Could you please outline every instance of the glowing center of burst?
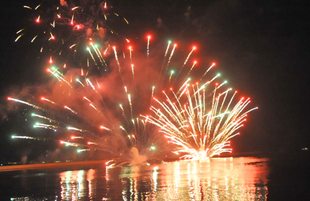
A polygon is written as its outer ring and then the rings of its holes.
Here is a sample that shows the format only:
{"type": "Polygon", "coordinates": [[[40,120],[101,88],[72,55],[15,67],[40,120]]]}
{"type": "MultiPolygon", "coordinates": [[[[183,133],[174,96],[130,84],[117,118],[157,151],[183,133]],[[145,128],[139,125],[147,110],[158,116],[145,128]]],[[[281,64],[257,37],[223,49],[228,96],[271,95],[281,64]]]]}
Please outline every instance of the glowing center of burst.
{"type": "Polygon", "coordinates": [[[203,159],[204,159],[208,158],[207,151],[208,153],[208,149],[206,150],[205,150],[202,148],[201,147],[197,153],[198,154],[198,158],[202,160],[203,159]]]}

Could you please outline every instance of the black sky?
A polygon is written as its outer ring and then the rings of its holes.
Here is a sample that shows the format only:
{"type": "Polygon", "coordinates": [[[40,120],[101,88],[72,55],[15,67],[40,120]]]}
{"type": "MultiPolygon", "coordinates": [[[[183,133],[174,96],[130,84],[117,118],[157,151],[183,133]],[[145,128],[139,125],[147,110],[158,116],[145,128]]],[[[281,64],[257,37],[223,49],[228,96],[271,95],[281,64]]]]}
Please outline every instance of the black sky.
{"type": "MultiPolygon", "coordinates": [[[[249,121],[241,131],[242,135],[233,139],[233,147],[236,152],[267,151],[279,152],[297,150],[310,145],[310,136],[309,110],[310,94],[309,90],[310,82],[309,77],[310,73],[309,62],[310,58],[308,9],[310,4],[305,1],[295,1],[288,4],[265,1],[248,1],[244,0],[226,1],[189,1],[183,0],[177,1],[167,0],[149,1],[128,0],[111,2],[131,23],[128,31],[133,34],[152,32],[161,36],[200,44],[200,50],[208,59],[216,61],[219,70],[233,88],[251,97],[254,105],[259,106],[259,110],[250,114],[249,121]],[[162,26],[158,28],[158,17],[162,22],[162,26]],[[189,15],[184,14],[189,11],[189,15]]],[[[40,71],[33,71],[36,61],[27,50],[29,46],[22,44],[14,43],[15,33],[21,26],[23,1],[5,1],[2,9],[0,70],[1,86],[0,91],[2,107],[5,107],[6,96],[11,86],[37,80],[44,73],[40,71]]],[[[1,128],[0,155],[8,155],[8,151],[14,150],[9,138],[11,133],[4,121],[1,128]]]]}

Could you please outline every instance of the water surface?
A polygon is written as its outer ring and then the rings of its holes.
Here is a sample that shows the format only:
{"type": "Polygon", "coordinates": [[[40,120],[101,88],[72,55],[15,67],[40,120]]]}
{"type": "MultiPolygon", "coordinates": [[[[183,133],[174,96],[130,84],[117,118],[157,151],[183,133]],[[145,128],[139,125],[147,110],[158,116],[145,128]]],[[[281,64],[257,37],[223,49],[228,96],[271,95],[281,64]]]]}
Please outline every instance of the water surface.
{"type": "Polygon", "coordinates": [[[264,158],[258,158],[246,157],[232,158],[215,158],[204,161],[182,161],[165,163],[153,165],[148,165],[118,168],[109,168],[105,167],[104,163],[95,165],[94,164],[80,168],[69,167],[16,171],[4,172],[0,172],[1,190],[1,196],[5,196],[9,200],[121,200],[230,200],[267,200],[268,194],[268,186],[267,188],[269,170],[268,159],[264,158]]]}

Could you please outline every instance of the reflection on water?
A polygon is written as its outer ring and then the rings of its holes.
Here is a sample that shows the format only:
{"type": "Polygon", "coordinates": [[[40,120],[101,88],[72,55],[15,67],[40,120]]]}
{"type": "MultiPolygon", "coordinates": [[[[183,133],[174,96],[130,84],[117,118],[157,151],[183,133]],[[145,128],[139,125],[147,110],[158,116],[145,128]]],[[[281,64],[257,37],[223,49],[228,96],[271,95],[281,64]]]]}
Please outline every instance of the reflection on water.
{"type": "MultiPolygon", "coordinates": [[[[247,158],[216,158],[204,161],[181,161],[148,166],[139,166],[119,168],[105,168],[65,171],[55,174],[58,177],[59,193],[56,188],[53,197],[62,200],[267,200],[268,191],[267,186],[268,166],[267,159],[247,158]]],[[[31,179],[31,177],[26,177],[23,179],[31,179]]]]}
{"type": "Polygon", "coordinates": [[[267,185],[266,177],[268,173],[268,168],[265,160],[261,159],[247,158],[220,158],[201,162],[195,161],[184,161],[162,164],[158,166],[150,166],[146,168],[138,167],[131,167],[123,168],[121,172],[120,177],[122,183],[123,189],[122,193],[124,200],[138,200],[142,199],[155,200],[267,200],[267,185]]]}

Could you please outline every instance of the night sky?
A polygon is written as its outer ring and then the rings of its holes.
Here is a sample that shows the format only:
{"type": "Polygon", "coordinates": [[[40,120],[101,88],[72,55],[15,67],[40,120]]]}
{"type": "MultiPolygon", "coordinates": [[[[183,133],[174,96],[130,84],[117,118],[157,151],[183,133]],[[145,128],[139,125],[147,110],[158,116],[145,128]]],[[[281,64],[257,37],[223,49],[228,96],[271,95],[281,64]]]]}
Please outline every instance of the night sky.
{"type": "MultiPolygon", "coordinates": [[[[269,1],[249,1],[245,0],[223,1],[205,1],[167,0],[149,1],[128,0],[111,2],[118,11],[127,18],[131,25],[125,31],[133,36],[150,32],[154,33],[155,37],[165,37],[189,43],[199,43],[199,52],[204,55],[207,59],[215,61],[219,70],[233,88],[252,98],[251,106],[258,106],[260,109],[250,114],[249,120],[241,130],[241,135],[236,137],[232,141],[233,152],[248,152],[287,153],[300,150],[304,147],[310,147],[310,135],[309,110],[310,94],[309,90],[310,82],[310,68],[309,27],[308,12],[309,4],[304,1],[295,1],[288,4],[276,3],[269,1]],[[158,26],[158,18],[161,18],[162,25],[158,26]]],[[[1,86],[0,91],[2,112],[6,105],[6,99],[12,87],[20,87],[28,83],[42,82],[46,78],[43,68],[38,67],[41,63],[32,53],[32,47],[28,44],[14,42],[16,36],[15,32],[21,28],[24,15],[23,1],[7,1],[2,4],[1,43],[0,66],[1,86]]],[[[18,156],[18,143],[12,142],[10,136],[19,129],[26,130],[26,128],[15,128],[12,119],[7,120],[3,112],[0,133],[0,160],[11,160],[10,156],[18,156]]]]}

